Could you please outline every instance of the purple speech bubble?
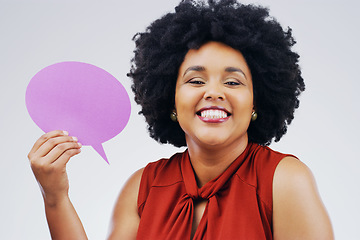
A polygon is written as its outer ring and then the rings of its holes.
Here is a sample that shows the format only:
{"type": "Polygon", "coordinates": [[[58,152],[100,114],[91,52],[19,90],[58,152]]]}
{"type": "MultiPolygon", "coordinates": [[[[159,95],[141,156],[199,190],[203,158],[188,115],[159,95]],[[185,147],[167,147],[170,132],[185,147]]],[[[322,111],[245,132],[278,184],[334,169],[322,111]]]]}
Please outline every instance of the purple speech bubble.
{"type": "Polygon", "coordinates": [[[67,130],[71,136],[76,136],[83,145],[91,145],[103,158],[108,163],[109,163],[103,148],[101,144],[106,141],[114,137],[122,131],[126,125],[130,117],[131,107],[129,97],[125,89],[117,79],[104,70],[93,65],[79,62],[61,62],[46,67],[38,72],[31,80],[26,91],[26,105],[29,113],[34,122],[45,132],[56,130],[67,130]]]}

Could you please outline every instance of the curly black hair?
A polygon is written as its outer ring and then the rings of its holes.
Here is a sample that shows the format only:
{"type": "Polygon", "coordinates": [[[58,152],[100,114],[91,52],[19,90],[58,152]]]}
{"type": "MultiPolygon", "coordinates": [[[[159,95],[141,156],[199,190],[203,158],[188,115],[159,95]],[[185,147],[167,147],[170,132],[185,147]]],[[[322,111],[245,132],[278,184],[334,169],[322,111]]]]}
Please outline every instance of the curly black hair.
{"type": "Polygon", "coordinates": [[[298,63],[299,55],[290,49],[295,44],[290,27],[285,31],[275,19],[269,16],[269,10],[261,6],[240,4],[234,0],[210,0],[204,1],[184,0],[175,8],[175,12],[167,14],[152,23],[144,32],[136,34],[133,39],[136,45],[129,75],[133,80],[132,89],[135,95],[135,101],[143,107],[139,113],[144,115],[147,122],[150,136],[159,142],[172,144],[177,147],[186,146],[185,135],[179,124],[170,120],[170,114],[175,104],[175,89],[179,67],[189,49],[197,49],[209,41],[221,42],[241,52],[246,60],[252,75],[255,108],[258,115],[257,120],[250,123],[248,130],[249,141],[263,145],[269,145],[275,137],[276,142],[287,132],[287,127],[292,121],[294,117],[294,110],[300,106],[298,98],[301,92],[305,90],[305,86],[298,63]]]}

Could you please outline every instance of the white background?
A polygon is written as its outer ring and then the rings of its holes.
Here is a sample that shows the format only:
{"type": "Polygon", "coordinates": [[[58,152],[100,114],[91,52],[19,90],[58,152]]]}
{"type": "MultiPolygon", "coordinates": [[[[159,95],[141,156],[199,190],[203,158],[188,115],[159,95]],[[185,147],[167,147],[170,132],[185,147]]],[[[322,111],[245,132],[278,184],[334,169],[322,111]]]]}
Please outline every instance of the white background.
{"type": "MultiPolygon", "coordinates": [[[[45,218],[42,199],[39,189],[28,163],[27,153],[42,132],[31,120],[25,106],[25,91],[30,79],[41,69],[53,63],[70,60],[91,63],[106,70],[117,78],[126,87],[132,101],[132,112],[129,124],[121,134],[103,144],[111,165],[107,165],[91,147],[84,147],[82,153],[71,160],[68,166],[70,182],[70,196],[82,220],[90,239],[106,239],[113,205],[124,182],[134,171],[151,161],[170,156],[181,149],[159,144],[148,137],[143,117],[138,115],[139,107],[134,103],[129,80],[126,75],[129,69],[134,45],[131,39],[136,32],[143,31],[149,23],[174,8],[178,0],[100,1],[70,1],[0,0],[0,149],[0,192],[0,239],[50,239],[45,218]]],[[[311,168],[316,178],[321,195],[330,215],[337,239],[359,239],[360,191],[360,165],[357,153],[360,131],[359,95],[360,83],[359,79],[360,33],[359,1],[351,0],[333,1],[311,0],[263,0],[257,2],[270,7],[272,14],[285,26],[291,26],[298,44],[295,49],[301,56],[301,66],[307,89],[301,97],[301,105],[287,134],[280,143],[270,145],[273,149],[296,155],[311,168]]]]}

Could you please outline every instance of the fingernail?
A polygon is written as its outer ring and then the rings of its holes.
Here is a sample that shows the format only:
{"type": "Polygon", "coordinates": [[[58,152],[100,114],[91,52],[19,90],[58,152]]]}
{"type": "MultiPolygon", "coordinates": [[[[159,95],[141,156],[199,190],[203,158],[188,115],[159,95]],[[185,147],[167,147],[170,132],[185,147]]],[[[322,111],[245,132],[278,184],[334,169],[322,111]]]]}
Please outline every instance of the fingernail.
{"type": "Polygon", "coordinates": [[[76,142],[79,140],[75,137],[72,137],[72,139],[76,142]]]}
{"type": "Polygon", "coordinates": [[[78,143],[79,147],[82,147],[82,144],[80,143],[78,143]]]}
{"type": "Polygon", "coordinates": [[[68,133],[67,131],[63,131],[64,135],[66,135],[67,137],[68,133]]]}

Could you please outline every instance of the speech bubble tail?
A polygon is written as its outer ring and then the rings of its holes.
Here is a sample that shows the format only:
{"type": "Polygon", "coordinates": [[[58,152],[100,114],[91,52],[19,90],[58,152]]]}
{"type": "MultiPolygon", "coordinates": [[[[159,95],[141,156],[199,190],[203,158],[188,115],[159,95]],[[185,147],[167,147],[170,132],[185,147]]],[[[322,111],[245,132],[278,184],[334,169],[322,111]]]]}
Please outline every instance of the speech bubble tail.
{"type": "Polygon", "coordinates": [[[103,146],[100,144],[96,145],[92,145],[92,146],[97,153],[99,153],[99,154],[109,165],[109,162],[105,153],[103,146]]]}

